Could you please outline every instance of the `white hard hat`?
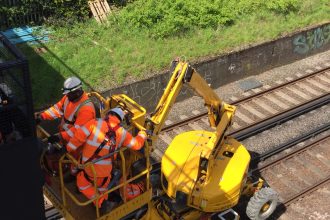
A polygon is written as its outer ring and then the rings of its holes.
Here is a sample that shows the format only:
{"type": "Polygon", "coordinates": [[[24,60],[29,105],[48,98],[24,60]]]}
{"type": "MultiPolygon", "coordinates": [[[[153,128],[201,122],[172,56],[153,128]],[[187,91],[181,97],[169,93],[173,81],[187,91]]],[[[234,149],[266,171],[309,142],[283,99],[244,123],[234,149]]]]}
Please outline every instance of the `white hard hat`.
{"type": "Polygon", "coordinates": [[[125,114],[123,110],[119,107],[115,107],[115,108],[109,110],[108,114],[111,113],[113,113],[117,115],[121,121],[123,121],[125,116],[125,114]]]}
{"type": "Polygon", "coordinates": [[[81,80],[76,77],[70,77],[66,79],[63,86],[63,94],[66,94],[72,91],[76,91],[75,90],[80,88],[82,87],[82,83],[81,80]]]}

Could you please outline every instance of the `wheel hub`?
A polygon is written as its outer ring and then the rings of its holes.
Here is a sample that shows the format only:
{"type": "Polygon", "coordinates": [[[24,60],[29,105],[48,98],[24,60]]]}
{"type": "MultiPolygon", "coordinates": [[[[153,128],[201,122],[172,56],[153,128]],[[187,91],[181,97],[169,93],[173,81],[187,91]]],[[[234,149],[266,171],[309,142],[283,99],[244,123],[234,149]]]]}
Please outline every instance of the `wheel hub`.
{"type": "Polygon", "coordinates": [[[270,202],[265,203],[262,207],[261,210],[262,213],[266,212],[269,208],[270,206],[270,202]]]}

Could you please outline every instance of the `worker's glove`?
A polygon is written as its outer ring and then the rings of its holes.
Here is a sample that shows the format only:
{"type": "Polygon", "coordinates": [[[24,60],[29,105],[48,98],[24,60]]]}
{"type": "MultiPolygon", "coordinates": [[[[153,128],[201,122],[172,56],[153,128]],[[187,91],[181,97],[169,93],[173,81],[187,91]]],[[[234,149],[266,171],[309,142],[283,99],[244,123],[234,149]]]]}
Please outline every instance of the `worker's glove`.
{"type": "Polygon", "coordinates": [[[49,137],[48,138],[48,142],[52,144],[59,142],[60,142],[61,139],[60,139],[59,135],[53,135],[49,137]]]}
{"type": "Polygon", "coordinates": [[[147,134],[146,131],[142,130],[140,131],[139,131],[138,135],[139,133],[139,135],[144,137],[146,139],[147,138],[147,134]]]}
{"type": "Polygon", "coordinates": [[[40,114],[41,113],[35,113],[34,117],[35,115],[35,120],[36,124],[40,124],[41,120],[42,122],[42,118],[40,114]]]}

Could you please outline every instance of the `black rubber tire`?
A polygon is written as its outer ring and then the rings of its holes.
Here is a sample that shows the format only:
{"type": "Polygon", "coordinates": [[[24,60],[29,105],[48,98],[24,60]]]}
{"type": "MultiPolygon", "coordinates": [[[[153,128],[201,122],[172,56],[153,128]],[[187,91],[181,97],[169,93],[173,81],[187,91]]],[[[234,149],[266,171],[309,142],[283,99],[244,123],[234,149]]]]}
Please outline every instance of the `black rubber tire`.
{"type": "Polygon", "coordinates": [[[274,211],[275,210],[279,200],[278,195],[274,190],[268,187],[264,187],[266,188],[262,188],[253,195],[248,203],[246,211],[247,216],[252,220],[263,220],[268,218],[274,211]],[[261,208],[267,203],[269,203],[270,207],[266,211],[262,213],[261,208]]]}

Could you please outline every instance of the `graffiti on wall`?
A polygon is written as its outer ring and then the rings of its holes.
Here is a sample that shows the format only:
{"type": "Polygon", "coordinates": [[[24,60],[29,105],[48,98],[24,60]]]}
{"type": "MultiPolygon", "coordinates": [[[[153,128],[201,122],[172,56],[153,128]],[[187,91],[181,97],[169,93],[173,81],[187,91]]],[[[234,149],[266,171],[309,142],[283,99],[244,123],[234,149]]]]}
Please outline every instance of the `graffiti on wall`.
{"type": "Polygon", "coordinates": [[[294,53],[302,54],[306,54],[316,49],[320,48],[330,42],[330,24],[329,24],[322,27],[319,27],[313,30],[308,31],[297,36],[293,39],[293,47],[294,53]]]}
{"type": "MultiPolygon", "coordinates": [[[[160,99],[163,94],[165,87],[166,87],[171,75],[170,73],[166,73],[149,79],[149,80],[137,82],[126,86],[109,91],[104,93],[103,96],[108,96],[113,94],[122,93],[126,94],[136,102],[144,107],[149,111],[153,111],[155,109],[156,105],[160,99]]],[[[194,93],[188,85],[182,86],[182,88],[178,97],[177,96],[177,101],[185,99],[192,96],[194,93]]],[[[208,84],[212,82],[212,74],[209,70],[204,72],[200,72],[201,76],[204,77],[208,84]]]]}
{"type": "MultiPolygon", "coordinates": [[[[229,83],[242,78],[242,76],[254,75],[279,64],[285,64],[295,59],[295,57],[287,54],[287,50],[292,45],[295,53],[304,55],[316,49],[324,46],[330,43],[330,24],[327,24],[314,29],[313,30],[305,31],[293,37],[286,37],[277,41],[264,44],[241,51],[222,56],[204,63],[199,63],[194,66],[212,88],[217,88],[222,85],[229,83]]],[[[161,97],[170,77],[170,73],[164,73],[147,80],[138,82],[122,87],[107,91],[103,95],[107,96],[118,93],[124,93],[126,94],[138,103],[146,108],[149,112],[154,110],[158,102],[161,97]]],[[[177,100],[179,101],[192,96],[194,93],[188,86],[184,86],[177,100]]]]}

